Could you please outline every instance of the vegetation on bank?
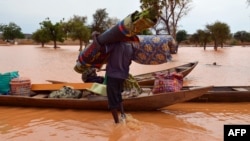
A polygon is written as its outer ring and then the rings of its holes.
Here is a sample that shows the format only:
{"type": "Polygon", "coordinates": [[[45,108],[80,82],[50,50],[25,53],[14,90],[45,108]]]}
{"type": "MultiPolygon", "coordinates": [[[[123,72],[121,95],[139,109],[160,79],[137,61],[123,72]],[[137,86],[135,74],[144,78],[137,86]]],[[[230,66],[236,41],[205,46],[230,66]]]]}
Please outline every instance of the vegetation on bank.
{"type": "Polygon", "coordinates": [[[187,44],[195,44],[195,46],[199,46],[204,48],[205,51],[207,46],[208,45],[213,46],[215,51],[216,49],[217,51],[218,47],[222,47],[225,45],[223,44],[232,45],[239,45],[250,44],[250,32],[243,31],[239,31],[233,34],[230,33],[230,27],[225,23],[223,23],[218,21],[213,24],[210,24],[206,25],[205,29],[198,29],[195,34],[189,35],[187,34],[185,30],[181,30],[177,32],[177,35],[176,40],[178,44],[182,43],[187,44]]]}
{"type": "MultiPolygon", "coordinates": [[[[158,15],[158,21],[156,25],[150,29],[142,32],[141,34],[167,34],[173,36],[176,40],[178,44],[194,44],[197,46],[202,46],[205,50],[207,45],[213,45],[216,51],[219,46],[223,47],[225,43],[230,45],[245,44],[250,42],[250,32],[244,31],[238,31],[235,33],[230,33],[230,26],[220,21],[217,21],[214,23],[206,25],[204,29],[198,29],[195,34],[190,35],[184,30],[178,30],[178,24],[181,18],[186,16],[191,9],[191,5],[192,0],[140,0],[142,10],[149,9],[154,9],[150,11],[152,11],[158,15]]],[[[101,33],[105,31],[114,25],[120,20],[116,18],[110,18],[107,13],[105,9],[97,9],[93,16],[93,21],[91,25],[87,25],[87,17],[75,15],[67,20],[63,19],[53,24],[49,18],[49,17],[39,23],[40,25],[40,29],[38,29],[30,36],[25,35],[21,32],[21,28],[17,25],[11,21],[8,25],[4,24],[0,24],[0,37],[3,41],[10,42],[14,43],[17,39],[21,39],[25,37],[26,43],[29,44],[36,42],[42,44],[42,46],[53,43],[54,48],[58,48],[58,44],[69,44],[74,43],[74,45],[76,40],[80,46],[79,50],[82,50],[82,47],[87,44],[91,39],[91,34],[93,31],[97,31],[101,33]],[[70,42],[64,43],[67,41],[72,41],[70,42]]],[[[247,4],[249,5],[250,1],[247,0],[247,4]]]]}

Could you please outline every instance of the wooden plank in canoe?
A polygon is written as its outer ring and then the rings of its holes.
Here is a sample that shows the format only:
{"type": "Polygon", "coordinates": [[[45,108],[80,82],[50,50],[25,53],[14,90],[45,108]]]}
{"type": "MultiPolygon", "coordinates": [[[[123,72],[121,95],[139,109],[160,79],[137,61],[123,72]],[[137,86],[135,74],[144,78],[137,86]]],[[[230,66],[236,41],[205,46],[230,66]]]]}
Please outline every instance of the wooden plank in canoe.
{"type": "Polygon", "coordinates": [[[53,84],[63,83],[67,83],[69,82],[55,80],[45,80],[53,84]]]}
{"type": "Polygon", "coordinates": [[[34,96],[31,97],[34,98],[44,98],[48,97],[48,94],[38,94],[34,96]]]}
{"type": "Polygon", "coordinates": [[[247,89],[243,88],[232,88],[233,90],[238,91],[249,91],[247,89]]]}
{"type": "Polygon", "coordinates": [[[185,70],[190,68],[190,67],[178,66],[180,67],[176,67],[176,69],[185,70]]]}
{"type": "Polygon", "coordinates": [[[58,90],[64,86],[70,86],[74,88],[75,89],[81,90],[89,88],[91,88],[91,87],[93,83],[62,83],[58,84],[32,84],[31,86],[31,90],[34,91],[53,90],[58,90]]]}

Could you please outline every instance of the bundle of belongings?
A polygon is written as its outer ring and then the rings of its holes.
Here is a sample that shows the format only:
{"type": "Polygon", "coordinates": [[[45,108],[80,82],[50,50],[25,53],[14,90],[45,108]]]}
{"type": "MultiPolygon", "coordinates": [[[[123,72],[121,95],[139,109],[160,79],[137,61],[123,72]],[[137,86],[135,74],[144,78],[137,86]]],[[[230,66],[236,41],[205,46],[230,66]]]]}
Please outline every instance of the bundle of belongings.
{"type": "Polygon", "coordinates": [[[153,90],[152,89],[153,94],[157,94],[167,92],[176,92],[180,91],[183,86],[183,75],[179,73],[174,72],[172,73],[168,72],[167,74],[161,73],[155,73],[155,80],[153,90]]]}
{"type": "Polygon", "coordinates": [[[60,90],[54,91],[49,94],[48,98],[81,98],[82,96],[82,92],[79,90],[75,90],[73,87],[69,86],[63,86],[60,90]]]}
{"type": "MultiPolygon", "coordinates": [[[[140,64],[147,65],[154,65],[166,63],[172,59],[171,52],[170,48],[176,45],[175,41],[172,36],[166,35],[137,35],[127,41],[122,41],[121,44],[125,44],[129,41],[132,45],[134,53],[133,56],[133,61],[134,61],[140,64]]],[[[94,42],[91,44],[87,45],[85,49],[81,51],[76,62],[76,64],[74,68],[76,72],[81,73],[82,69],[87,67],[100,69],[103,65],[107,63],[107,59],[109,55],[110,54],[106,52],[106,48],[108,48],[108,46],[102,46],[99,48],[96,47],[94,42]]]]}
{"type": "MultiPolygon", "coordinates": [[[[90,99],[96,99],[94,100],[101,99],[107,99],[106,85],[104,84],[94,82],[91,88],[90,88],[83,90],[77,90],[70,86],[64,86],[60,89],[55,91],[53,91],[49,94],[48,98],[82,98],[84,97],[90,99]]],[[[128,80],[127,78],[124,84],[124,90],[122,94],[123,98],[126,98],[135,97],[141,94],[142,93],[142,89],[140,87],[138,83],[133,77],[134,76],[130,75],[129,76],[128,80]]]]}
{"type": "Polygon", "coordinates": [[[118,42],[125,41],[133,41],[137,40],[134,36],[139,33],[146,29],[151,27],[156,24],[157,20],[157,15],[153,15],[149,10],[145,10],[141,12],[136,11],[133,13],[129,15],[120,22],[113,27],[101,34],[97,32],[93,32],[92,35],[93,42],[86,47],[79,55],[78,58],[78,62],[84,66],[88,67],[101,68],[102,65],[106,63],[108,55],[109,55],[106,51],[105,47],[106,45],[118,42]]]}
{"type": "Polygon", "coordinates": [[[74,67],[75,71],[80,73],[82,67],[85,68],[85,67],[96,68],[100,69],[104,63],[105,65],[109,55],[106,51],[107,46],[113,43],[121,42],[124,43],[128,42],[132,44],[135,52],[133,61],[142,64],[160,64],[168,62],[171,58],[171,52],[170,48],[177,46],[174,40],[171,36],[165,35],[137,35],[144,30],[153,26],[157,23],[158,15],[150,10],[145,10],[141,12],[137,11],[129,15],[120,22],[108,30],[103,33],[93,32],[92,35],[93,42],[86,46],[86,47],[78,56],[76,66],[74,67]]]}
{"type": "Polygon", "coordinates": [[[102,96],[106,97],[107,96],[106,91],[106,85],[97,83],[93,83],[92,87],[90,89],[80,90],[74,89],[73,87],[69,86],[64,86],[60,89],[55,91],[53,91],[49,94],[48,98],[72,98],[76,99],[89,96],[102,96]]]}
{"type": "Polygon", "coordinates": [[[139,85],[136,79],[130,74],[129,75],[128,79],[125,80],[124,85],[124,91],[122,93],[122,97],[125,98],[136,97],[140,95],[143,91],[139,85]]]}
{"type": "MultiPolygon", "coordinates": [[[[140,87],[138,83],[130,73],[128,80],[127,78],[124,83],[124,88],[122,93],[122,97],[125,98],[137,97],[138,96],[142,93],[142,89],[140,87]]],[[[86,91],[83,91],[83,93],[82,97],[86,97],[90,99],[106,99],[107,95],[106,84],[94,83],[93,84],[90,89],[86,89],[86,91]]]]}

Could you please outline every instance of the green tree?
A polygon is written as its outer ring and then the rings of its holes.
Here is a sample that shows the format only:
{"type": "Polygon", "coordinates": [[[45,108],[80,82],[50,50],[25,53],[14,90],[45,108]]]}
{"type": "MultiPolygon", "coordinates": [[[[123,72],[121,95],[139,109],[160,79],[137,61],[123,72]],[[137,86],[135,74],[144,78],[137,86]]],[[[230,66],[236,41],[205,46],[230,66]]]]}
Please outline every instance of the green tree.
{"type": "Polygon", "coordinates": [[[196,48],[200,42],[199,39],[200,41],[198,33],[194,33],[194,35],[193,33],[189,39],[190,42],[195,44],[196,48]]]}
{"type": "Polygon", "coordinates": [[[211,38],[214,42],[214,50],[218,51],[217,50],[217,48],[220,43],[221,47],[223,47],[223,44],[226,40],[231,38],[230,31],[230,30],[229,26],[225,23],[223,23],[218,21],[213,24],[209,25],[210,24],[206,25],[207,30],[210,32],[211,36],[211,38]]]}
{"type": "Polygon", "coordinates": [[[95,31],[102,33],[108,29],[109,29],[110,24],[110,20],[108,16],[108,12],[107,14],[106,9],[97,9],[95,14],[93,14],[93,22],[91,26],[92,32],[95,31]]]}
{"type": "Polygon", "coordinates": [[[64,31],[63,30],[62,25],[62,21],[58,22],[57,22],[54,24],[51,22],[49,18],[46,19],[40,23],[42,31],[43,30],[47,30],[45,31],[49,33],[49,37],[51,41],[52,40],[54,43],[54,47],[56,50],[57,46],[57,41],[62,42],[64,42],[66,35],[64,31]]]}
{"type": "Polygon", "coordinates": [[[3,30],[4,25],[2,24],[0,24],[0,32],[4,31],[3,30]]]}
{"type": "Polygon", "coordinates": [[[107,23],[107,28],[110,28],[116,25],[120,20],[118,18],[114,17],[112,18],[108,18],[107,23]]]}
{"type": "Polygon", "coordinates": [[[209,41],[211,41],[211,36],[209,31],[207,30],[197,30],[197,34],[199,39],[198,38],[199,43],[203,46],[204,50],[206,50],[206,46],[209,41]]]}
{"type": "Polygon", "coordinates": [[[19,26],[12,22],[11,22],[7,25],[3,25],[5,24],[0,25],[0,31],[2,32],[2,36],[3,40],[8,40],[6,41],[15,40],[17,38],[24,38],[24,34],[21,32],[21,28],[19,26]]]}
{"type": "Polygon", "coordinates": [[[245,31],[239,31],[237,32],[232,36],[235,38],[235,39],[241,41],[242,43],[245,42],[250,41],[250,33],[249,33],[245,31]]]}
{"type": "Polygon", "coordinates": [[[176,35],[176,39],[177,43],[178,44],[187,39],[187,32],[184,30],[179,30],[176,35]]]}
{"type": "Polygon", "coordinates": [[[79,40],[80,44],[79,52],[80,51],[82,50],[83,43],[84,41],[85,45],[89,42],[90,36],[90,29],[86,26],[85,26],[87,18],[88,17],[83,17],[75,15],[71,18],[70,18],[68,22],[64,24],[65,26],[64,25],[66,32],[67,30],[67,35],[74,40],[79,40]]]}
{"type": "Polygon", "coordinates": [[[38,43],[41,43],[42,45],[43,48],[46,42],[47,43],[52,39],[49,38],[49,34],[47,30],[42,29],[38,29],[37,31],[32,34],[32,39],[38,43]]]}

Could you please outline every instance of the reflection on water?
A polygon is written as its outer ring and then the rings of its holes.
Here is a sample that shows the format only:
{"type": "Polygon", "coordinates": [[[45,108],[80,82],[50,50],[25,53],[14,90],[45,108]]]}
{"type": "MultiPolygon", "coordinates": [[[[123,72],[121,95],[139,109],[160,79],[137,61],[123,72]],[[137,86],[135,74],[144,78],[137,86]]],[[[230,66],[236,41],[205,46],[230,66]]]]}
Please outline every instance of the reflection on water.
{"type": "MultiPolygon", "coordinates": [[[[31,141],[35,140],[44,141],[57,140],[90,141],[94,140],[109,141],[125,141],[129,140],[146,141],[156,140],[187,141],[199,140],[206,141],[219,141],[223,140],[223,124],[250,124],[250,103],[182,103],[166,107],[160,111],[144,112],[128,112],[131,116],[130,120],[125,124],[114,125],[113,120],[110,113],[106,111],[97,111],[50,109],[8,107],[0,106],[0,140],[17,141],[31,141]]],[[[185,79],[185,85],[250,85],[249,65],[250,61],[249,57],[250,48],[246,47],[240,47],[220,48],[216,53],[211,47],[205,51],[201,48],[190,48],[180,47],[177,55],[173,55],[173,61],[162,65],[150,66],[140,65],[133,62],[131,69],[131,74],[138,74],[172,67],[192,61],[199,61],[198,65],[185,79]],[[210,64],[217,62],[216,66],[210,64]]],[[[56,50],[51,47],[41,48],[38,46],[0,46],[0,73],[17,70],[19,71],[20,76],[29,77],[33,83],[47,83],[48,79],[72,82],[81,82],[80,75],[74,72],[73,68],[78,52],[78,46],[63,46],[56,50]]],[[[102,71],[100,75],[105,74],[102,71]]]]}

